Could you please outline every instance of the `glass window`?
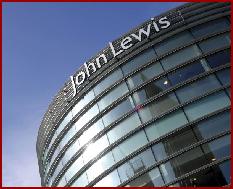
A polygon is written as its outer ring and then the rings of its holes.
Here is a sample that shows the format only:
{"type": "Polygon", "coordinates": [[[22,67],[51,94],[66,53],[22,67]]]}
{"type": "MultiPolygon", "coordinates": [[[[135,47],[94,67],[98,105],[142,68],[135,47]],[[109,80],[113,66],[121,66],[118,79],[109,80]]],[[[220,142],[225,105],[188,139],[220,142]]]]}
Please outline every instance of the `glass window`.
{"type": "Polygon", "coordinates": [[[230,116],[229,111],[222,113],[208,119],[199,123],[198,124],[195,128],[194,126],[194,130],[196,134],[196,135],[199,139],[200,140],[206,139],[216,135],[222,132],[230,130],[230,116]]]}
{"type": "Polygon", "coordinates": [[[79,138],[80,146],[83,146],[84,145],[96,135],[102,130],[104,129],[104,127],[102,119],[99,120],[92,125],[86,130],[85,130],[79,138]]]}
{"type": "Polygon", "coordinates": [[[74,117],[77,113],[78,113],[92,100],[93,100],[95,96],[93,90],[91,90],[85,95],[83,95],[85,96],[78,101],[80,102],[76,102],[78,103],[73,107],[72,112],[74,117]]]}
{"type": "Polygon", "coordinates": [[[188,186],[199,187],[224,186],[228,184],[230,184],[230,169],[229,160],[228,162],[221,164],[218,166],[216,166],[209,168],[204,169],[196,173],[191,175],[183,180],[182,180],[177,183],[172,185],[173,186],[178,186],[183,187],[188,186]],[[223,170],[222,168],[223,166],[223,170]]]}
{"type": "Polygon", "coordinates": [[[70,186],[73,187],[86,187],[84,186],[88,185],[88,181],[87,178],[86,173],[83,173],[82,175],[78,177],[78,179],[70,186]]]}
{"type": "Polygon", "coordinates": [[[56,150],[55,150],[49,163],[47,166],[46,171],[47,174],[49,170],[55,159],[58,155],[60,151],[60,148],[57,146],[56,150]]]}
{"type": "Polygon", "coordinates": [[[84,165],[83,160],[81,155],[79,158],[75,160],[73,164],[71,165],[67,171],[66,170],[65,176],[68,182],[69,181],[84,165]]]}
{"type": "Polygon", "coordinates": [[[127,79],[128,85],[130,89],[132,89],[149,80],[150,79],[151,79],[156,76],[157,76],[163,72],[163,70],[161,64],[158,62],[156,62],[145,69],[141,71],[135,75],[132,76],[127,79]]]}
{"type": "Polygon", "coordinates": [[[181,103],[183,103],[192,99],[193,98],[206,94],[208,92],[221,87],[220,83],[218,81],[214,75],[210,75],[210,76],[204,78],[200,80],[198,80],[193,83],[189,84],[184,87],[180,88],[177,91],[176,89],[176,93],[181,103]]]}
{"type": "Polygon", "coordinates": [[[211,161],[220,160],[220,159],[225,157],[230,156],[230,139],[229,135],[222,137],[207,144],[202,145],[203,148],[205,153],[207,154],[206,157],[211,161]]]}
{"type": "Polygon", "coordinates": [[[62,177],[59,181],[57,185],[59,187],[64,187],[67,183],[65,177],[62,177]]]}
{"type": "Polygon", "coordinates": [[[217,36],[211,38],[199,43],[199,45],[201,49],[204,53],[212,51],[212,50],[221,48],[226,47],[230,45],[230,38],[228,33],[226,34],[224,34],[217,36]]]}
{"type": "Polygon", "coordinates": [[[166,57],[161,60],[162,65],[165,70],[168,70],[177,66],[198,56],[202,54],[196,45],[192,45],[192,46],[187,47],[181,50],[166,57]]]}
{"type": "Polygon", "coordinates": [[[177,105],[178,105],[178,102],[174,94],[175,93],[169,93],[171,94],[166,94],[166,95],[159,98],[154,101],[143,108],[141,109],[139,109],[139,114],[143,122],[145,122],[166,112],[171,109],[177,105]]]}
{"type": "Polygon", "coordinates": [[[83,114],[76,122],[75,125],[76,131],[78,131],[86,124],[94,117],[99,113],[99,110],[97,105],[95,105],[89,109],[88,110],[88,111],[83,114]]]}
{"type": "MultiPolygon", "coordinates": [[[[53,173],[51,179],[50,177],[50,181],[54,182],[54,181],[62,169],[63,167],[61,160],[56,167],[53,173]]],[[[52,183],[51,182],[51,184],[52,184],[52,183]]]]}
{"type": "Polygon", "coordinates": [[[186,31],[181,33],[180,33],[173,36],[160,43],[159,44],[154,46],[154,48],[157,54],[160,56],[179,47],[183,46],[188,43],[189,43],[194,40],[194,39],[190,33],[186,31]]]}
{"type": "Polygon", "coordinates": [[[221,81],[222,85],[227,86],[225,85],[230,85],[230,69],[228,68],[229,69],[225,69],[220,71],[216,73],[219,80],[221,81]]]}
{"type": "Polygon", "coordinates": [[[190,121],[192,121],[196,119],[206,115],[210,113],[218,110],[222,108],[226,107],[230,105],[230,101],[229,99],[224,92],[220,91],[222,92],[215,93],[211,95],[201,99],[183,108],[185,109],[186,114],[190,121]]]}
{"type": "Polygon", "coordinates": [[[141,123],[139,118],[137,114],[138,113],[134,113],[133,115],[127,118],[121,122],[108,132],[107,135],[109,139],[110,144],[111,144],[118,140],[118,139],[122,137],[128,133],[132,130],[139,126],[141,123]]]}
{"type": "Polygon", "coordinates": [[[175,135],[176,136],[171,136],[163,141],[153,146],[152,149],[155,155],[156,160],[159,161],[160,161],[177,152],[182,149],[191,145],[197,142],[197,140],[193,131],[191,130],[187,130],[180,133],[175,135]]]}
{"type": "Polygon", "coordinates": [[[59,143],[61,150],[68,142],[76,133],[75,126],[71,126],[71,127],[66,134],[65,134],[60,142],[60,145],[59,143]]]}
{"type": "Polygon", "coordinates": [[[196,26],[192,28],[191,29],[192,34],[198,39],[199,38],[216,33],[230,29],[230,25],[229,24],[225,18],[221,18],[216,20],[215,20],[204,23],[200,25],[196,26]]]}
{"type": "Polygon", "coordinates": [[[70,111],[65,117],[61,123],[56,130],[56,133],[58,136],[63,129],[69,122],[71,119],[72,121],[73,116],[72,118],[72,111],[70,111]]]}
{"type": "Polygon", "coordinates": [[[231,165],[230,167],[230,161],[226,161],[228,162],[224,162],[223,164],[219,165],[220,171],[219,169],[215,169],[216,173],[217,171],[218,179],[222,181],[222,185],[226,185],[230,184],[231,173],[230,169],[231,165]]]}
{"type": "Polygon", "coordinates": [[[122,96],[128,92],[128,88],[126,84],[124,83],[121,84],[115,88],[106,95],[99,101],[98,102],[99,107],[100,111],[101,111],[107,107],[109,105],[122,96]]]}
{"type": "Polygon", "coordinates": [[[184,153],[181,155],[172,159],[168,162],[164,164],[161,164],[160,167],[166,183],[168,183],[183,175],[200,167],[208,163],[209,163],[205,158],[203,153],[202,152],[200,147],[199,147],[197,148],[196,148],[184,153]]]}
{"type": "Polygon", "coordinates": [[[94,179],[100,175],[109,168],[113,165],[114,165],[114,161],[111,150],[110,152],[105,155],[97,161],[86,171],[87,173],[88,178],[89,182],[93,181],[94,179]]]}
{"type": "Polygon", "coordinates": [[[170,132],[171,131],[175,130],[175,129],[180,127],[188,122],[183,112],[184,111],[179,110],[167,115],[161,119],[158,120],[151,124],[152,125],[147,126],[145,130],[149,140],[152,141],[155,139],[159,138],[161,136],[170,132]]]}
{"type": "Polygon", "coordinates": [[[127,99],[120,104],[118,105],[113,109],[105,115],[102,118],[104,122],[105,126],[107,126],[112,123],[119,118],[134,108],[133,102],[131,97],[128,97],[127,99]]]}
{"type": "Polygon", "coordinates": [[[170,85],[167,78],[165,76],[164,78],[157,80],[148,84],[140,90],[134,93],[133,96],[136,104],[141,104],[148,100],[149,99],[153,97],[162,92],[170,87],[170,85]]]}
{"type": "Polygon", "coordinates": [[[95,86],[93,90],[94,90],[96,96],[98,95],[103,91],[109,87],[117,81],[121,79],[123,76],[123,75],[120,69],[119,69],[115,71],[109,75],[99,83],[95,86]]]}
{"type": "Polygon", "coordinates": [[[148,142],[145,133],[142,131],[140,131],[124,141],[113,149],[112,152],[117,163],[119,161],[136,150],[143,146],[148,142]]]}
{"type": "Polygon", "coordinates": [[[76,140],[67,150],[64,155],[62,159],[64,166],[71,158],[80,148],[79,142],[77,138],[76,140]]]}
{"type": "Polygon", "coordinates": [[[156,169],[153,169],[149,172],[144,174],[127,184],[126,187],[139,187],[137,186],[144,187],[154,187],[163,186],[164,184],[163,180],[158,169],[159,168],[154,168],[156,169]]]}
{"type": "Polygon", "coordinates": [[[93,186],[96,187],[115,187],[119,185],[120,185],[120,180],[116,170],[112,172],[97,183],[93,186]]]}
{"type": "Polygon", "coordinates": [[[128,74],[136,69],[141,66],[144,65],[150,61],[156,58],[156,56],[154,50],[151,48],[148,49],[144,51],[140,54],[134,57],[123,65],[122,68],[124,75],[128,75],[128,74]]]}
{"type": "MultiPolygon", "coordinates": [[[[118,168],[118,172],[121,180],[121,182],[123,182],[129,179],[141,171],[155,164],[155,160],[153,155],[151,149],[146,149],[148,150],[144,151],[135,157],[129,160],[118,168]]],[[[137,185],[140,186],[142,185],[137,185]]]]}
{"type": "Polygon", "coordinates": [[[228,48],[227,50],[221,51],[210,56],[206,57],[207,60],[211,68],[214,68],[225,64],[230,63],[230,51],[228,48]]]}
{"type": "Polygon", "coordinates": [[[104,136],[103,136],[96,141],[94,142],[89,144],[83,154],[84,163],[86,164],[87,163],[92,159],[94,158],[101,152],[106,148],[109,146],[108,140],[105,134],[104,136]]]}
{"type": "Polygon", "coordinates": [[[196,61],[192,63],[169,74],[168,77],[172,84],[173,85],[179,84],[180,83],[191,78],[204,72],[205,71],[202,66],[200,62],[201,61],[196,61]]]}
{"type": "Polygon", "coordinates": [[[230,87],[226,89],[227,93],[229,96],[230,98],[231,96],[231,91],[230,87]]]}

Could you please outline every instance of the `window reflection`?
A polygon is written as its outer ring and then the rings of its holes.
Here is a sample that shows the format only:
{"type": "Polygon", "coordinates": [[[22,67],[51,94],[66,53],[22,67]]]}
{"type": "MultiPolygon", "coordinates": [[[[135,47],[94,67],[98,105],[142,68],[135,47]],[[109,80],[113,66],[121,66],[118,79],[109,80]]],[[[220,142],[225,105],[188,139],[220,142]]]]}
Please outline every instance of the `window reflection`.
{"type": "Polygon", "coordinates": [[[120,184],[120,180],[117,172],[116,170],[114,171],[105,177],[93,186],[96,187],[115,187],[119,185],[120,184]]]}
{"type": "Polygon", "coordinates": [[[228,68],[229,69],[225,69],[220,71],[216,73],[218,78],[221,82],[223,86],[230,85],[230,69],[228,68]]]}
{"type": "Polygon", "coordinates": [[[85,172],[80,176],[79,176],[77,180],[73,183],[71,187],[85,187],[88,183],[87,177],[85,172]]]}
{"type": "Polygon", "coordinates": [[[228,48],[227,50],[221,51],[210,56],[206,57],[207,60],[211,68],[213,68],[226,64],[230,63],[230,51],[228,48]]]}
{"type": "Polygon", "coordinates": [[[163,70],[161,64],[158,62],[157,62],[153,64],[148,67],[144,70],[141,71],[135,75],[132,76],[127,79],[128,84],[130,89],[132,89],[149,80],[150,79],[151,79],[156,76],[157,76],[163,72],[163,70]]]}

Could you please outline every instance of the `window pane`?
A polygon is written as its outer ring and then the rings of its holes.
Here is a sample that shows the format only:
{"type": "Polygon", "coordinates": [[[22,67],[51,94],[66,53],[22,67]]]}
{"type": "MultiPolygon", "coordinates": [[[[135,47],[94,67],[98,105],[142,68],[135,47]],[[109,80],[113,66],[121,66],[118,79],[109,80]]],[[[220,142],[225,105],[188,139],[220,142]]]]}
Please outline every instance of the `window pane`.
{"type": "Polygon", "coordinates": [[[154,50],[151,48],[148,49],[144,51],[143,52],[132,59],[124,64],[122,67],[122,68],[124,75],[128,75],[129,73],[133,71],[139,67],[156,58],[156,56],[154,50]]]}
{"type": "Polygon", "coordinates": [[[81,111],[84,107],[85,106],[92,100],[93,100],[95,96],[94,97],[94,93],[93,90],[91,90],[78,102],[77,103],[73,108],[72,110],[73,116],[74,116],[81,111]]]}
{"type": "Polygon", "coordinates": [[[109,75],[94,87],[95,96],[96,95],[100,94],[103,91],[109,87],[117,81],[121,79],[123,76],[123,75],[120,69],[119,69],[115,71],[109,75]]]}
{"type": "Polygon", "coordinates": [[[195,45],[188,47],[181,50],[161,60],[161,62],[165,70],[168,70],[177,66],[198,56],[202,54],[201,53],[197,46],[195,45]]]}
{"type": "Polygon", "coordinates": [[[230,63],[230,51],[229,49],[227,50],[221,51],[217,53],[216,53],[213,55],[207,57],[206,59],[207,59],[209,64],[211,68],[214,68],[225,64],[230,63]]]}
{"type": "Polygon", "coordinates": [[[133,152],[144,145],[148,142],[146,138],[146,136],[143,131],[140,131],[129,138],[127,139],[123,142],[114,148],[112,151],[116,161],[117,163],[120,160],[133,152]]]}
{"type": "Polygon", "coordinates": [[[94,158],[101,152],[106,148],[109,146],[109,145],[106,135],[103,136],[96,141],[92,143],[89,144],[83,154],[84,163],[86,164],[87,163],[92,159],[94,158]]]}
{"type": "Polygon", "coordinates": [[[104,129],[104,125],[103,124],[102,119],[100,119],[85,131],[83,133],[79,138],[80,144],[82,146],[88,142],[90,140],[97,134],[102,130],[104,129]]]}
{"type": "Polygon", "coordinates": [[[161,43],[157,45],[154,46],[154,48],[156,52],[159,56],[167,53],[168,52],[173,50],[179,47],[183,46],[188,43],[189,43],[194,40],[192,36],[189,32],[185,31],[185,32],[180,33],[173,36],[167,39],[161,43]]]}
{"type": "Polygon", "coordinates": [[[209,143],[202,146],[204,150],[204,151],[207,155],[205,156],[211,161],[220,160],[220,159],[225,157],[230,156],[230,139],[229,135],[222,137],[209,143]]]}
{"type": "Polygon", "coordinates": [[[192,28],[191,29],[192,34],[196,37],[194,38],[199,38],[212,34],[220,32],[225,30],[230,29],[230,26],[226,19],[222,18],[220,19],[219,19],[202,24],[192,28]]]}
{"type": "Polygon", "coordinates": [[[226,34],[224,34],[217,36],[211,38],[199,43],[199,45],[201,49],[204,53],[212,51],[212,50],[221,48],[226,47],[230,45],[230,38],[228,33],[226,34]]]}
{"type": "Polygon", "coordinates": [[[157,62],[153,64],[149,66],[149,67],[133,76],[128,78],[127,81],[129,85],[129,88],[132,89],[141,84],[156,76],[157,76],[163,72],[163,70],[161,64],[158,62],[157,62]]]}
{"type": "Polygon", "coordinates": [[[145,122],[164,113],[171,109],[177,105],[178,105],[178,102],[174,94],[175,93],[170,93],[157,99],[142,109],[139,110],[139,115],[140,115],[143,122],[145,122]]]}
{"type": "Polygon", "coordinates": [[[202,170],[197,173],[191,175],[187,178],[173,185],[183,187],[188,186],[199,187],[224,186],[228,184],[230,184],[230,165],[229,161],[228,161],[224,163],[219,165],[220,166],[216,166],[202,170]]]}
{"type": "Polygon", "coordinates": [[[175,135],[176,136],[172,136],[157,144],[152,147],[152,149],[155,155],[157,161],[160,161],[175,153],[176,152],[197,142],[197,140],[192,130],[187,130],[175,135]]]}
{"type": "Polygon", "coordinates": [[[191,122],[192,121],[203,116],[220,109],[226,107],[230,105],[230,101],[229,99],[224,92],[219,92],[214,94],[213,94],[195,102],[185,107],[184,108],[185,112],[191,122]]]}
{"type": "Polygon", "coordinates": [[[84,166],[83,159],[81,155],[79,158],[75,160],[75,162],[71,165],[67,171],[66,170],[65,177],[66,177],[68,181],[84,166]]]}
{"type": "Polygon", "coordinates": [[[104,115],[102,119],[103,119],[105,126],[107,126],[112,123],[116,120],[122,116],[126,113],[133,109],[134,106],[132,100],[130,96],[129,98],[124,101],[120,104],[118,105],[113,109],[105,115],[104,115]]]}
{"type": "Polygon", "coordinates": [[[92,107],[86,112],[76,121],[75,125],[76,131],[78,131],[84,126],[94,117],[99,113],[99,110],[97,105],[95,105],[92,107]]]}
{"type": "Polygon", "coordinates": [[[164,183],[159,171],[158,168],[156,168],[150,171],[151,172],[146,173],[132,181],[125,186],[128,187],[138,187],[138,186],[142,187],[146,187],[163,186],[164,184],[164,183]]]}
{"type": "Polygon", "coordinates": [[[168,133],[173,130],[180,127],[188,122],[184,114],[181,110],[180,110],[163,117],[163,118],[158,120],[154,123],[148,126],[145,130],[149,140],[152,141],[155,139],[156,139],[163,135],[168,133]]]}
{"type": "Polygon", "coordinates": [[[168,183],[183,175],[200,167],[208,163],[204,156],[204,155],[201,150],[202,149],[198,147],[183,154],[177,157],[172,159],[168,162],[160,166],[162,172],[164,176],[165,182],[168,183]]]}
{"type": "Polygon", "coordinates": [[[99,101],[98,103],[100,111],[102,111],[104,109],[116,100],[122,96],[126,93],[128,92],[128,88],[126,84],[124,83],[121,84],[112,90],[99,101]]]}
{"type": "Polygon", "coordinates": [[[216,116],[212,117],[207,120],[200,122],[195,128],[194,126],[194,130],[196,134],[196,135],[199,139],[200,140],[206,139],[216,135],[222,132],[230,130],[230,115],[228,111],[223,113],[222,113],[216,116]]]}
{"type": "Polygon", "coordinates": [[[141,171],[151,166],[155,163],[155,160],[153,155],[151,149],[147,149],[147,150],[141,153],[135,157],[129,160],[118,168],[118,172],[121,180],[123,182],[129,179],[141,171]]]}
{"type": "Polygon", "coordinates": [[[225,69],[220,71],[216,73],[219,80],[221,81],[222,85],[227,86],[225,85],[230,85],[230,69],[228,68],[229,69],[225,69]]]}
{"type": "Polygon", "coordinates": [[[221,87],[220,83],[218,81],[214,75],[211,75],[203,79],[195,81],[194,83],[188,85],[177,90],[176,89],[176,93],[181,103],[183,103],[189,100],[190,100],[195,97],[203,95],[210,91],[221,87]]]}
{"type": "Polygon", "coordinates": [[[140,90],[134,93],[133,96],[136,104],[141,104],[143,103],[152,97],[156,96],[157,95],[165,90],[170,87],[170,85],[167,79],[167,78],[164,77],[164,78],[157,80],[148,84],[140,90]]]}
{"type": "Polygon", "coordinates": [[[64,119],[61,123],[56,130],[56,134],[59,135],[60,133],[64,128],[70,121],[70,119],[71,121],[73,117],[72,116],[72,112],[70,111],[66,116],[64,119]]]}
{"type": "Polygon", "coordinates": [[[59,143],[61,150],[68,142],[76,133],[75,126],[71,126],[71,127],[65,135],[60,142],[60,145],[59,143]]]}
{"type": "Polygon", "coordinates": [[[71,158],[80,148],[79,142],[76,138],[76,140],[67,150],[64,155],[62,159],[63,164],[65,165],[71,158]]]}
{"type": "Polygon", "coordinates": [[[134,114],[121,122],[108,132],[107,135],[109,139],[110,144],[114,143],[116,141],[120,138],[127,134],[128,133],[132,130],[139,126],[141,123],[139,118],[136,112],[135,114],[134,114]]]}
{"type": "Polygon", "coordinates": [[[191,78],[204,72],[205,71],[202,66],[200,62],[201,61],[195,61],[195,62],[184,67],[175,71],[168,75],[168,77],[172,84],[175,85],[191,78]]]}
{"type": "Polygon", "coordinates": [[[57,186],[60,187],[64,187],[67,183],[65,179],[65,177],[62,177],[58,183],[57,186]]]}
{"type": "Polygon", "coordinates": [[[105,155],[97,161],[86,171],[87,173],[88,179],[90,183],[93,180],[102,173],[113,165],[114,165],[114,161],[111,150],[110,152],[105,155]]]}
{"type": "Polygon", "coordinates": [[[116,170],[114,171],[105,177],[93,186],[96,187],[115,187],[119,185],[120,184],[120,180],[116,170]]]}
{"type": "Polygon", "coordinates": [[[76,187],[74,186],[79,187],[85,187],[88,183],[88,182],[87,178],[86,173],[83,173],[82,175],[78,177],[78,179],[70,186],[72,187],[76,187]]]}

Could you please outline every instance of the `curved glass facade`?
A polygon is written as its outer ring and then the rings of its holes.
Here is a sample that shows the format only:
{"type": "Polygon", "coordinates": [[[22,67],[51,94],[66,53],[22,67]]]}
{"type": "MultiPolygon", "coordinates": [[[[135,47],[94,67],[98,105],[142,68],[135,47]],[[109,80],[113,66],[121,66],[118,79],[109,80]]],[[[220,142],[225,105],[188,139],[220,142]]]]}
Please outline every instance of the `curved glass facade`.
{"type": "Polygon", "coordinates": [[[161,36],[141,45],[140,51],[128,53],[123,61],[119,61],[113,69],[109,66],[109,72],[101,77],[97,77],[95,83],[86,87],[84,93],[67,108],[59,119],[58,124],[51,130],[44,129],[45,143],[38,151],[41,178],[43,186],[224,186],[230,184],[230,48],[231,41],[230,36],[230,9],[228,3],[190,3],[176,9],[184,19],[180,26],[174,28],[161,36]]]}

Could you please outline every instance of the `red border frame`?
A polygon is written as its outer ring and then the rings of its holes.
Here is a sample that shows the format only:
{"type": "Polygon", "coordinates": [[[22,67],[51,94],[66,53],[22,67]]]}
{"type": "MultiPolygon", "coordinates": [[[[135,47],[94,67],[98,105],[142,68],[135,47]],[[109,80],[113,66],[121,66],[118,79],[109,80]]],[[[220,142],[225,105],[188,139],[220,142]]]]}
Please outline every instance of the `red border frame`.
{"type": "MultiPolygon", "coordinates": [[[[101,1],[95,0],[86,0],[88,1],[80,0],[71,0],[67,1],[61,0],[21,0],[23,1],[17,0],[1,0],[0,5],[1,25],[1,29],[0,33],[1,37],[1,45],[2,43],[2,3],[13,2],[68,2],[66,3],[73,2],[173,2],[175,1],[169,0],[164,1],[160,0],[148,0],[144,1],[140,0],[126,0],[128,1],[120,0],[115,0],[117,1],[111,0],[99,0],[101,1]]],[[[187,1],[188,0],[181,1],[183,0],[179,0],[175,2],[232,2],[231,0],[193,0],[187,1]]],[[[0,86],[1,104],[1,108],[2,106],[2,44],[0,48],[1,50],[0,54],[1,62],[0,67],[1,81],[0,86]]],[[[1,110],[0,120],[1,122],[0,133],[1,140],[2,142],[2,107],[1,110]]],[[[3,187],[2,184],[2,171],[1,169],[0,177],[1,175],[1,179],[0,183],[1,183],[0,187],[3,188],[14,188],[17,186],[11,187],[3,187]]],[[[203,189],[210,189],[221,188],[223,187],[200,187],[203,189]]],[[[232,174],[233,170],[233,168],[231,165],[231,184],[233,180],[232,174]]],[[[1,147],[1,167],[2,168],[2,144],[1,147]]],[[[186,187],[184,188],[191,189],[198,188],[196,187],[186,187]]],[[[231,79],[232,81],[233,70],[231,67],[231,79]]],[[[41,187],[44,188],[60,188],[58,187],[41,187]]],[[[110,188],[114,188],[112,187],[98,187],[107,189],[110,188]]],[[[29,188],[42,188],[40,187],[26,187],[29,188]]],[[[231,118],[231,126],[233,125],[233,121],[231,118]]],[[[231,38],[232,39],[233,34],[231,30],[231,38]]],[[[231,9],[233,8],[233,4],[231,3],[231,9]]],[[[172,187],[178,189],[182,187],[172,187]]],[[[231,12],[231,14],[231,21],[233,17],[231,12]]],[[[231,138],[231,143],[233,142],[232,136],[231,138]]],[[[231,52],[231,60],[232,58],[232,50],[231,52]]],[[[232,95],[232,87],[231,89],[231,97],[232,95]]],[[[231,151],[232,153],[232,149],[233,149],[231,144],[231,151]]],[[[158,187],[161,188],[168,188],[166,187],[158,187]]],[[[122,188],[120,187],[113,187],[116,188],[122,188]]],[[[154,188],[152,187],[145,187],[148,188],[154,188]]],[[[138,188],[136,187],[130,187],[133,188],[138,188]]],[[[231,24],[231,29],[232,31],[232,26],[231,24]]],[[[232,115],[232,111],[231,109],[231,113],[232,115]]],[[[79,187],[74,187],[77,188],[79,187]]]]}

